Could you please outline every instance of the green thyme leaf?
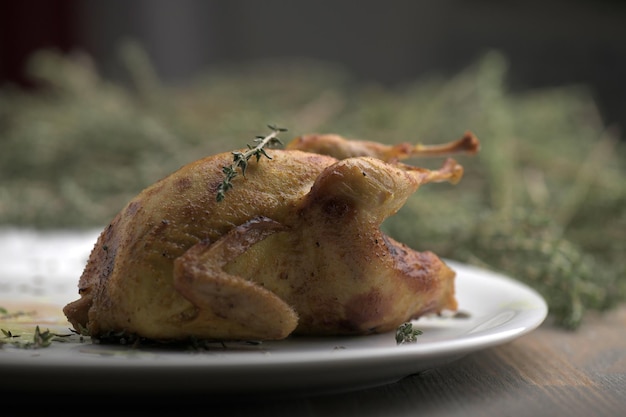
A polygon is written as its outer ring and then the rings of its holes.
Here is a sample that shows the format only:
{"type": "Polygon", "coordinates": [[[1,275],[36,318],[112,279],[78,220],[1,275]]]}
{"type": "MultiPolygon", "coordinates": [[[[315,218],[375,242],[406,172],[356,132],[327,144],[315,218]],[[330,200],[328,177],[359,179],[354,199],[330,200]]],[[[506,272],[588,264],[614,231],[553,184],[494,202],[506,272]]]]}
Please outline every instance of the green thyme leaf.
{"type": "Polygon", "coordinates": [[[412,343],[416,342],[418,336],[424,333],[421,330],[413,328],[412,322],[405,322],[396,329],[396,333],[395,337],[397,345],[408,343],[412,343]]]}

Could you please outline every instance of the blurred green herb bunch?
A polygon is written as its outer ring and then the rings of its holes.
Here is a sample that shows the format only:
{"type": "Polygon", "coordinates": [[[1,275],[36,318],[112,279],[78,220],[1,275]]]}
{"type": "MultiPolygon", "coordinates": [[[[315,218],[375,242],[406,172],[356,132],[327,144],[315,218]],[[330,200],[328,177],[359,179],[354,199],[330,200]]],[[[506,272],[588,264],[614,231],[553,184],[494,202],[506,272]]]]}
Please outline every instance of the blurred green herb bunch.
{"type": "MultiPolygon", "coordinates": [[[[457,157],[466,170],[463,180],[457,185],[440,184],[423,186],[397,214],[383,224],[384,231],[418,250],[431,250],[441,256],[501,271],[531,285],[546,297],[555,324],[576,330],[588,310],[603,311],[625,300],[626,262],[626,151],[620,132],[604,125],[591,94],[585,86],[570,86],[512,93],[507,87],[508,60],[495,50],[453,76],[433,75],[392,87],[359,81],[344,69],[325,63],[309,61],[256,62],[238,66],[209,68],[184,83],[169,86],[161,82],[143,48],[130,42],[120,47],[120,60],[129,78],[118,83],[102,78],[90,56],[43,50],[32,56],[28,71],[42,88],[34,92],[0,85],[0,226],[45,229],[103,227],[138,191],[188,162],[210,154],[240,148],[270,122],[285,126],[292,135],[321,132],[388,143],[406,142],[442,143],[471,130],[482,140],[479,155],[457,157]]],[[[408,162],[427,167],[436,167],[441,160],[423,159],[408,162]]]]}

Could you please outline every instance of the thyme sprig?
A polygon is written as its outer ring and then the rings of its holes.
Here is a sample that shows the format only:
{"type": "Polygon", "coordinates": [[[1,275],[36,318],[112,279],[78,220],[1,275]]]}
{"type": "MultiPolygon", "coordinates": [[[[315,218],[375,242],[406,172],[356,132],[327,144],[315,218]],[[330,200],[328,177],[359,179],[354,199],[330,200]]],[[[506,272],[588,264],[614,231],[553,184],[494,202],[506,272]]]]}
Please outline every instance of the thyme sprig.
{"type": "Polygon", "coordinates": [[[31,340],[20,340],[21,335],[17,334],[13,334],[10,330],[0,329],[7,340],[0,340],[0,345],[8,343],[20,348],[27,349],[36,349],[49,347],[53,341],[62,341],[71,334],[59,334],[51,332],[48,328],[43,332],[37,324],[34,334],[31,340]]]}
{"type": "Polygon", "coordinates": [[[418,336],[424,333],[421,330],[413,328],[412,322],[405,322],[399,326],[396,330],[396,334],[395,338],[398,345],[406,343],[411,343],[416,342],[418,336]]]}
{"type": "Polygon", "coordinates": [[[238,167],[241,171],[241,175],[245,177],[245,172],[248,165],[248,161],[252,156],[256,157],[257,163],[263,156],[269,159],[272,159],[266,152],[264,148],[283,144],[277,137],[282,132],[286,132],[287,129],[272,125],[268,125],[271,131],[267,136],[257,136],[254,141],[256,146],[247,145],[248,150],[244,152],[238,151],[233,151],[233,161],[231,165],[224,166],[222,170],[225,176],[223,182],[218,186],[216,199],[219,203],[225,199],[225,193],[233,187],[232,180],[238,175],[237,171],[238,167]]]}

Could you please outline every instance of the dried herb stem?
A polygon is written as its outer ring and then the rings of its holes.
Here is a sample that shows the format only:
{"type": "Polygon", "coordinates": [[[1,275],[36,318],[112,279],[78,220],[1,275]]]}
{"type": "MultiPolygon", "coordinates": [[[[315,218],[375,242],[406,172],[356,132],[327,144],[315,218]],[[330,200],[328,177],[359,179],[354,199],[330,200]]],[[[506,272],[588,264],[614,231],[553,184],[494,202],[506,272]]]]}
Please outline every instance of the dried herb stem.
{"type": "Polygon", "coordinates": [[[219,185],[216,198],[219,203],[225,199],[225,193],[229,190],[233,188],[232,180],[238,175],[237,171],[238,167],[241,171],[241,173],[245,178],[245,172],[247,168],[249,159],[255,155],[257,163],[262,156],[272,159],[266,152],[264,148],[274,146],[281,143],[277,136],[282,132],[286,132],[287,129],[278,127],[273,125],[268,125],[272,132],[265,136],[257,136],[255,139],[256,146],[253,147],[248,144],[248,150],[244,152],[238,151],[232,151],[233,161],[231,165],[224,166],[222,170],[225,176],[223,182],[219,185]]]}

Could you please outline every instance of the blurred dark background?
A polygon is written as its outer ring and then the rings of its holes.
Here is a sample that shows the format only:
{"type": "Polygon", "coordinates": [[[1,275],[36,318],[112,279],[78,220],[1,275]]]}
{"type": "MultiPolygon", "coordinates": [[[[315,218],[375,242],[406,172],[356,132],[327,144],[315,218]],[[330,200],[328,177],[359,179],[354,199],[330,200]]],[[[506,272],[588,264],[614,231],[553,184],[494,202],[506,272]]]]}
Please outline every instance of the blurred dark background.
{"type": "Polygon", "coordinates": [[[148,52],[161,79],[168,83],[180,83],[213,65],[234,64],[277,57],[299,57],[327,61],[343,67],[359,80],[392,85],[433,73],[452,74],[464,68],[487,50],[496,49],[505,54],[510,63],[509,85],[512,90],[575,84],[589,85],[607,125],[626,127],[626,2],[614,0],[525,1],[503,2],[492,0],[391,1],[347,0],[303,2],[284,0],[232,0],[228,1],[198,0],[107,0],[24,0],[0,2],[0,84],[13,83],[26,88],[32,87],[24,72],[25,63],[32,52],[42,48],[56,48],[62,51],[82,50],[94,57],[102,75],[114,80],[122,77],[116,55],[120,42],[129,38],[138,40],[148,52]]]}

